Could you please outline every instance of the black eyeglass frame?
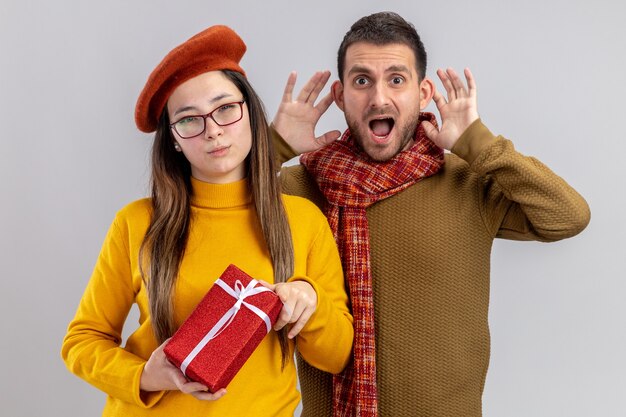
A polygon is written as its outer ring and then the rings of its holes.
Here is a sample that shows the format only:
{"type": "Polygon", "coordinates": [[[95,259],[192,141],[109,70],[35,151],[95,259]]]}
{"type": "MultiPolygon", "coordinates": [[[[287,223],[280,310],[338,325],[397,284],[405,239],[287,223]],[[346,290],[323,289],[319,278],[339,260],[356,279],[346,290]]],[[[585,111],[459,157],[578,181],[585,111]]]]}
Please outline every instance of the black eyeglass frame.
{"type": "Polygon", "coordinates": [[[175,122],[170,124],[169,127],[175,131],[180,138],[185,139],[189,139],[194,138],[201,135],[205,133],[206,129],[206,119],[209,118],[219,126],[222,127],[231,125],[236,123],[240,121],[243,117],[243,105],[246,100],[244,99],[240,101],[231,102],[222,104],[210,112],[204,115],[188,115],[181,118],[175,122]],[[191,136],[183,136],[176,128],[176,126],[180,121],[192,117],[199,117],[203,118],[203,128],[201,132],[195,135],[191,136]],[[240,117],[236,120],[232,122],[224,124],[221,124],[214,119],[213,113],[218,110],[225,106],[231,105],[234,104],[238,104],[240,108],[240,117]]]}

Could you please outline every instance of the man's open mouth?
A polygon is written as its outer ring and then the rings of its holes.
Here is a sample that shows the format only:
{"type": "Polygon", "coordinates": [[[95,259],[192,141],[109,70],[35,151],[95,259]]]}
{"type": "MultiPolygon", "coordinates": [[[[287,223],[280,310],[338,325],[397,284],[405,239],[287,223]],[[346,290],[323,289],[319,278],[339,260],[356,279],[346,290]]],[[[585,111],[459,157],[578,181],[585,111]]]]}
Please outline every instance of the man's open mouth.
{"type": "Polygon", "coordinates": [[[395,122],[392,118],[383,118],[379,119],[371,120],[369,124],[370,129],[374,134],[376,136],[380,138],[386,138],[392,130],[395,122]]]}

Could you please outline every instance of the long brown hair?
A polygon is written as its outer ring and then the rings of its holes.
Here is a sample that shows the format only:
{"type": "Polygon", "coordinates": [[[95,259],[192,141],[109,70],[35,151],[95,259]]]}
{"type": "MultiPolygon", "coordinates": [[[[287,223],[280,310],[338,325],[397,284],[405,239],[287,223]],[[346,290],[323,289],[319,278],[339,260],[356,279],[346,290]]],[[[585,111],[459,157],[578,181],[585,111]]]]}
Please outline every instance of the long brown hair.
{"type": "MultiPolygon", "coordinates": [[[[168,109],[164,109],[159,121],[152,150],[152,164],[151,181],[153,210],[150,223],[140,249],[140,270],[147,288],[151,319],[155,336],[160,345],[175,332],[173,298],[172,294],[187,244],[191,221],[191,166],[181,152],[176,152],[173,146],[174,142],[169,125],[168,109]]],[[[284,282],[293,275],[294,265],[293,245],[290,230],[280,192],[280,184],[276,175],[274,152],[268,133],[268,126],[263,104],[245,77],[238,72],[223,70],[223,74],[242,92],[248,108],[252,138],[251,150],[245,161],[248,186],[274,269],[274,283],[284,282]]],[[[283,368],[289,356],[286,328],[279,332],[283,368]]]]}

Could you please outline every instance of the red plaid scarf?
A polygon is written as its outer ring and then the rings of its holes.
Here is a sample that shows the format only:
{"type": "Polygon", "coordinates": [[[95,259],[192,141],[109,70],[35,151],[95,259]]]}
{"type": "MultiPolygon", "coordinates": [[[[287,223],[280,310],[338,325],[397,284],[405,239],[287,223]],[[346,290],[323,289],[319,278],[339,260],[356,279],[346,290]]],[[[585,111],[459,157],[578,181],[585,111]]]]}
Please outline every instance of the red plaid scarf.
{"type": "MultiPolygon", "coordinates": [[[[347,129],[341,139],[317,151],[302,155],[301,162],[316,180],[320,189],[328,201],[325,212],[339,248],[349,290],[354,321],[355,335],[352,359],[345,370],[334,378],[334,398],[333,405],[335,417],[356,416],[373,417],[377,416],[376,358],[373,297],[368,224],[365,209],[376,202],[398,193],[420,180],[436,173],[443,165],[443,150],[428,139],[420,122],[415,135],[415,143],[410,149],[401,152],[389,161],[381,162],[372,161],[355,143],[347,129]]],[[[419,121],[428,120],[436,126],[436,117],[430,113],[421,113],[419,121]]]]}

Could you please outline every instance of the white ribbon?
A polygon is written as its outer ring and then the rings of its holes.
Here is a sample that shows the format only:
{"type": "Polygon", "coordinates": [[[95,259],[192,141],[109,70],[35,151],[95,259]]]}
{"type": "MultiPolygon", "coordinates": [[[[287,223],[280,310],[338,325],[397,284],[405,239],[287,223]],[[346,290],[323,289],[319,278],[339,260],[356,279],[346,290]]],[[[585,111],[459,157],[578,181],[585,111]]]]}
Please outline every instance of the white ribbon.
{"type": "Polygon", "coordinates": [[[233,306],[224,314],[187,356],[183,361],[180,367],[181,371],[185,374],[187,368],[201,350],[212,340],[218,336],[231,324],[243,304],[255,314],[261,318],[265,322],[267,333],[271,328],[271,321],[268,315],[263,311],[255,306],[244,301],[248,297],[271,290],[262,286],[255,288],[258,281],[253,278],[245,288],[239,279],[235,283],[234,288],[232,288],[222,280],[218,278],[215,283],[221,287],[228,294],[237,300],[233,306]]]}

